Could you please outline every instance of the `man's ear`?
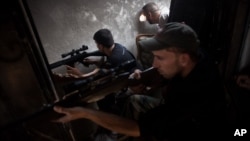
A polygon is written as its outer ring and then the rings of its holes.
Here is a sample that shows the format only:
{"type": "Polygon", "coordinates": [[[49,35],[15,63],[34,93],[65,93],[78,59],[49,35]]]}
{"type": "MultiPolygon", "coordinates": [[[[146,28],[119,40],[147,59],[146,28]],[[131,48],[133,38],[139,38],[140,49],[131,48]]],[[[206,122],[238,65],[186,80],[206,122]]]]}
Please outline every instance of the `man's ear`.
{"type": "Polygon", "coordinates": [[[189,55],[185,53],[184,53],[180,55],[180,59],[179,59],[181,66],[187,66],[190,59],[189,55]]]}
{"type": "Polygon", "coordinates": [[[151,12],[147,12],[148,15],[151,19],[152,17],[152,13],[151,12]]]}
{"type": "Polygon", "coordinates": [[[103,50],[105,48],[103,44],[100,44],[100,46],[103,50]]]}

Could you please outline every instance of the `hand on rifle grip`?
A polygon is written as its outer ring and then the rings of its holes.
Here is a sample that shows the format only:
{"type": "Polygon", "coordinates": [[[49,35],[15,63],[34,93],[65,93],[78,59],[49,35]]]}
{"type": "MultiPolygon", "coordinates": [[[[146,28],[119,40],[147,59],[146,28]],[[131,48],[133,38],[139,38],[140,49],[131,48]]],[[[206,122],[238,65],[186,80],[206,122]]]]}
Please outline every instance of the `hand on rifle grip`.
{"type": "Polygon", "coordinates": [[[84,108],[82,107],[80,107],[66,108],[59,106],[55,106],[54,105],[53,110],[56,112],[60,114],[64,114],[64,116],[59,118],[55,120],[52,120],[52,122],[66,123],[71,121],[74,120],[81,118],[83,118],[81,114],[84,112],[84,108]]]}
{"type": "Polygon", "coordinates": [[[66,65],[67,73],[68,74],[71,76],[76,77],[76,76],[80,77],[82,74],[78,68],[77,70],[77,68],[66,65]]]}
{"type": "Polygon", "coordinates": [[[79,78],[81,77],[71,74],[62,74],[53,72],[53,79],[57,81],[69,81],[74,80],[78,78],[79,78]]]}
{"type": "MultiPolygon", "coordinates": [[[[136,94],[140,94],[143,93],[144,90],[146,86],[144,84],[140,83],[137,83],[139,84],[129,86],[130,90],[134,93],[136,94]]],[[[133,72],[135,73],[132,73],[129,77],[129,79],[133,79],[136,80],[134,79],[138,80],[141,79],[141,75],[142,71],[138,69],[137,69],[133,72]]]]}
{"type": "Polygon", "coordinates": [[[133,72],[135,73],[132,73],[129,77],[129,79],[141,79],[141,73],[142,71],[138,69],[137,69],[133,72]]]}

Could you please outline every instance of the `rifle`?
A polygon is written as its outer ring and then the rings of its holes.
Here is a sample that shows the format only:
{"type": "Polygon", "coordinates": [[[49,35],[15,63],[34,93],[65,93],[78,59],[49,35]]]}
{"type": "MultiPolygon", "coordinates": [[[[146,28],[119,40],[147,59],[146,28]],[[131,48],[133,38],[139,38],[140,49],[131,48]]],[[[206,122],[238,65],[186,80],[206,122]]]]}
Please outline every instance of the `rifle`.
{"type": "Polygon", "coordinates": [[[104,71],[98,76],[94,76],[83,81],[84,80],[77,81],[69,86],[64,88],[68,88],[69,92],[70,92],[65,98],[53,103],[44,105],[37,111],[28,116],[19,119],[13,122],[7,124],[0,127],[0,133],[8,129],[35,119],[39,121],[39,122],[43,121],[47,122],[60,117],[64,114],[60,114],[53,111],[53,107],[57,105],[65,107],[84,106],[89,103],[98,101],[99,100],[112,93],[118,92],[129,86],[131,86],[150,81],[156,72],[155,68],[150,68],[146,70],[141,73],[141,78],[143,79],[138,80],[129,77],[131,73],[124,70],[132,64],[135,63],[135,60],[130,60],[116,67],[109,70],[104,71]],[[149,79],[144,79],[149,76],[149,79]]]}
{"type": "Polygon", "coordinates": [[[88,85],[92,85],[91,87],[93,87],[93,85],[98,85],[99,84],[104,83],[109,79],[107,78],[111,78],[117,74],[122,72],[127,71],[134,67],[136,65],[136,61],[134,60],[129,60],[115,67],[108,69],[100,69],[98,73],[96,75],[92,76],[89,77],[84,79],[78,80],[64,86],[63,87],[65,94],[70,93],[78,89],[80,89],[84,88],[84,86],[88,85]]]}
{"type": "Polygon", "coordinates": [[[84,58],[91,56],[104,56],[106,55],[97,50],[95,51],[90,52],[86,52],[84,51],[88,49],[88,47],[84,45],[83,44],[82,48],[78,49],[74,49],[71,51],[67,53],[61,54],[61,57],[64,58],[68,56],[70,56],[69,58],[58,61],[51,64],[50,65],[50,69],[53,69],[62,65],[68,65],[73,67],[75,62],[79,62],[84,63],[82,62],[84,58]]]}
{"type": "Polygon", "coordinates": [[[65,107],[82,106],[86,105],[88,103],[94,102],[99,100],[108,95],[114,92],[117,92],[128,86],[129,82],[129,78],[130,72],[124,71],[122,70],[126,70],[126,68],[135,63],[135,60],[130,60],[116,67],[109,70],[103,71],[98,77],[96,76],[91,78],[87,78],[86,81],[82,81],[82,79],[80,83],[72,83],[70,87],[70,94],[67,95],[66,98],[60,100],[56,102],[49,104],[43,105],[42,108],[28,116],[21,118],[16,121],[12,122],[1,127],[0,128],[0,132],[12,127],[19,125],[26,122],[34,119],[38,119],[44,121],[49,121],[58,118],[63,115],[57,113],[53,111],[53,107],[56,105],[65,107]]]}

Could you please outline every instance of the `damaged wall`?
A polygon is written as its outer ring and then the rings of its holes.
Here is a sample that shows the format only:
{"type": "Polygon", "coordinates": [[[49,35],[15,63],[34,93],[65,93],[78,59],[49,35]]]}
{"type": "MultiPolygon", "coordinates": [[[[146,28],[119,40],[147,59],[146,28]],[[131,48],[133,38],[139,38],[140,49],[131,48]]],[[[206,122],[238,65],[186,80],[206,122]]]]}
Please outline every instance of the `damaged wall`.
{"type": "MultiPolygon", "coordinates": [[[[79,49],[83,44],[88,46],[90,51],[97,49],[95,44],[93,40],[93,34],[98,30],[102,28],[107,28],[111,30],[114,36],[115,41],[120,43],[126,46],[130,50],[134,53],[136,53],[135,38],[138,33],[152,33],[155,29],[155,25],[149,25],[147,22],[139,23],[138,15],[142,6],[148,2],[152,2],[149,0],[138,0],[134,1],[124,0],[105,0],[107,1],[94,0],[90,1],[88,0],[27,0],[36,25],[47,56],[50,64],[61,59],[61,54],[67,52],[71,51],[73,49],[79,49]],[[147,30],[145,30],[147,26],[147,30]]],[[[161,9],[167,10],[170,4],[170,0],[154,0],[159,5],[161,9]]]]}

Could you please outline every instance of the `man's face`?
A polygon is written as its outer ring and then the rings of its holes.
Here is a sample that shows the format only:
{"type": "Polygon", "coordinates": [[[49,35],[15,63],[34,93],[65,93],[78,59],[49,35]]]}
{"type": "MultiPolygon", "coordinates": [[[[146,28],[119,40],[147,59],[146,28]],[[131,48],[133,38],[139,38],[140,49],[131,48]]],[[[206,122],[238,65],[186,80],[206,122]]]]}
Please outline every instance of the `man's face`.
{"type": "Polygon", "coordinates": [[[146,19],[150,24],[154,24],[151,14],[148,12],[143,12],[143,14],[146,18],[146,19]]]}
{"type": "Polygon", "coordinates": [[[100,52],[105,52],[103,50],[103,46],[100,44],[96,42],[95,42],[97,47],[100,52]]]}
{"type": "Polygon", "coordinates": [[[154,59],[153,63],[153,67],[157,69],[160,74],[165,78],[168,79],[172,78],[178,74],[180,74],[182,70],[182,67],[180,63],[180,56],[182,55],[173,51],[168,51],[164,49],[162,50],[153,51],[154,59]]]}

